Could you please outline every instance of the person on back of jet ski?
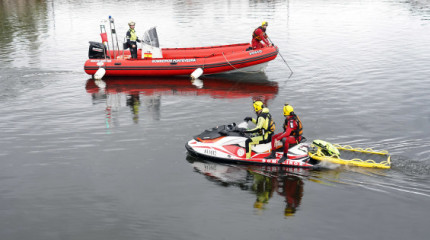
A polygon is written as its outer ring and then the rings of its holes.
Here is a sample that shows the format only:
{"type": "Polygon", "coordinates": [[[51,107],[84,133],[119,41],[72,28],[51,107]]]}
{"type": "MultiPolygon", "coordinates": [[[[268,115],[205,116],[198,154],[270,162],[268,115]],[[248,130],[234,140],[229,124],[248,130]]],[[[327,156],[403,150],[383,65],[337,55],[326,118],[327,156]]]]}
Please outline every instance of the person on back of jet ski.
{"type": "Polygon", "coordinates": [[[303,129],[302,124],[298,116],[294,112],[294,110],[292,106],[286,103],[283,108],[283,113],[285,117],[284,127],[283,125],[284,132],[279,133],[273,136],[271,144],[272,148],[271,149],[271,153],[266,159],[276,159],[276,152],[275,145],[276,141],[279,141],[285,138],[283,153],[284,153],[282,157],[278,163],[283,163],[287,159],[287,155],[289,147],[289,144],[297,144],[301,142],[302,138],[303,129]]]}
{"type": "Polygon", "coordinates": [[[265,107],[262,101],[257,100],[253,104],[254,109],[257,115],[257,119],[253,119],[252,117],[246,117],[243,121],[252,121],[256,126],[255,128],[248,130],[241,129],[240,131],[243,133],[255,133],[258,135],[251,138],[249,138],[245,141],[246,149],[246,157],[247,159],[251,158],[251,145],[261,144],[263,143],[267,143],[271,141],[271,137],[275,129],[275,125],[269,112],[269,109],[265,107]]]}

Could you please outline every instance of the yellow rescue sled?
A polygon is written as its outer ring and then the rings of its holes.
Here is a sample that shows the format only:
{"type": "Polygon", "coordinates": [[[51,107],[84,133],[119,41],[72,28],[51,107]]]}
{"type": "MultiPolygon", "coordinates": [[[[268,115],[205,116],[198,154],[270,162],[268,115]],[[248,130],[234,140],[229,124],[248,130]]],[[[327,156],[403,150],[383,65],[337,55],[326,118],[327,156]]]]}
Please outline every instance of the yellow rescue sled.
{"type": "Polygon", "coordinates": [[[321,161],[325,161],[333,163],[346,165],[353,166],[375,168],[381,168],[388,169],[391,167],[390,156],[388,152],[384,150],[380,151],[377,151],[370,148],[362,149],[364,148],[354,148],[348,145],[343,146],[338,144],[332,144],[325,141],[319,140],[314,140],[312,144],[309,152],[309,156],[313,159],[321,161]]]}

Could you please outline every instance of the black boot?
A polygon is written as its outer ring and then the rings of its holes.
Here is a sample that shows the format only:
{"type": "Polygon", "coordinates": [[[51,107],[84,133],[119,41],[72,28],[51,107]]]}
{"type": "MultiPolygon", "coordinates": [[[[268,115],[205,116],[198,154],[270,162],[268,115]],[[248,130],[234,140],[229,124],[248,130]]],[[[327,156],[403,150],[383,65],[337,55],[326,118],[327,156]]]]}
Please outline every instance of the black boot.
{"type": "Polygon", "coordinates": [[[278,163],[280,164],[283,163],[286,159],[287,161],[287,157],[288,158],[286,153],[284,153],[282,157],[279,159],[278,163]]]}
{"type": "Polygon", "coordinates": [[[264,158],[267,159],[276,159],[276,151],[272,151],[270,155],[264,158]]]}

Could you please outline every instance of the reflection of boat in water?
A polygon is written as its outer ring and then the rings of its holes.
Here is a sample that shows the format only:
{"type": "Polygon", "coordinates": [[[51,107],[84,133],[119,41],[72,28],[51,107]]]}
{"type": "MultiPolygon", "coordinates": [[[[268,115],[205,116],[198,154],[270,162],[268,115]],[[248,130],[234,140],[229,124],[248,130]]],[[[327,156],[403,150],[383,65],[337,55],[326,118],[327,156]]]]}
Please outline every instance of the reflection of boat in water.
{"type": "Polygon", "coordinates": [[[214,98],[236,98],[259,97],[263,99],[272,99],[278,94],[278,86],[277,82],[267,81],[265,74],[257,74],[254,76],[242,77],[238,79],[229,77],[229,78],[218,76],[205,77],[203,80],[197,79],[193,81],[187,78],[124,78],[109,78],[102,82],[99,80],[88,80],[86,84],[86,89],[88,93],[98,93],[101,87],[107,93],[143,94],[148,96],[153,95],[176,95],[193,96],[208,95],[214,98]]]}
{"type": "Polygon", "coordinates": [[[307,176],[308,170],[301,168],[289,168],[277,166],[251,165],[235,165],[223,164],[209,161],[205,161],[195,157],[188,155],[187,160],[193,167],[195,171],[207,177],[207,179],[223,186],[237,186],[242,190],[249,191],[255,194],[256,198],[254,204],[254,208],[259,212],[263,210],[275,193],[285,199],[286,204],[284,210],[284,214],[286,217],[294,215],[300,205],[303,195],[303,185],[304,187],[303,177],[307,176]]]}
{"type": "Polygon", "coordinates": [[[149,112],[154,120],[160,120],[161,96],[208,96],[211,98],[227,98],[231,99],[244,98],[257,98],[265,100],[273,99],[278,93],[278,83],[269,81],[264,73],[258,74],[231,74],[227,77],[213,75],[213,76],[203,78],[203,80],[197,79],[193,81],[187,78],[172,77],[166,78],[162,78],[112,77],[101,80],[95,80],[91,79],[87,80],[85,88],[92,97],[93,104],[106,103],[106,116],[107,124],[111,125],[112,120],[116,119],[115,114],[123,101],[121,99],[125,97],[127,105],[131,109],[133,116],[133,121],[137,124],[139,117],[139,109],[142,107],[146,108],[145,112],[149,112]]]}

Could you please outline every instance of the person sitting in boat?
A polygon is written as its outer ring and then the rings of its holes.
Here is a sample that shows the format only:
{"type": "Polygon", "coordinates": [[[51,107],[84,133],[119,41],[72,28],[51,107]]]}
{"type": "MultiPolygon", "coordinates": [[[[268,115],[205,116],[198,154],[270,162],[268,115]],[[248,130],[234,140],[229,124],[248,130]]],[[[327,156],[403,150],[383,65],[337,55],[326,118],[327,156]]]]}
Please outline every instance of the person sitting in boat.
{"type": "Polygon", "coordinates": [[[266,46],[271,46],[271,44],[269,42],[268,37],[266,33],[266,31],[268,24],[265,20],[264,22],[263,20],[262,25],[255,29],[252,35],[252,47],[253,49],[257,49],[262,48],[266,46]],[[262,40],[264,43],[264,44],[261,42],[262,40]]]}
{"type": "Polygon", "coordinates": [[[283,163],[287,159],[287,155],[289,147],[289,144],[297,144],[301,142],[302,138],[303,129],[302,124],[299,117],[295,114],[292,106],[287,103],[283,108],[283,113],[285,117],[284,127],[283,125],[284,132],[279,133],[273,136],[271,144],[272,148],[271,149],[271,153],[266,159],[276,159],[276,152],[275,145],[276,141],[281,141],[284,137],[285,139],[282,159],[280,159],[278,163],[283,163]]]}
{"type": "Polygon", "coordinates": [[[128,23],[128,24],[130,28],[127,32],[126,35],[127,42],[127,46],[130,48],[131,56],[132,59],[137,59],[137,43],[135,42],[139,42],[140,44],[141,40],[137,37],[135,30],[135,22],[132,21],[128,23]]]}
{"type": "Polygon", "coordinates": [[[268,108],[264,106],[263,101],[258,100],[253,103],[254,110],[257,115],[257,120],[251,117],[247,117],[243,120],[247,122],[252,121],[257,126],[254,128],[249,130],[241,129],[240,131],[243,133],[252,133],[256,134],[256,136],[249,138],[245,141],[246,151],[246,157],[248,160],[251,156],[251,145],[261,144],[263,143],[267,143],[271,141],[271,137],[275,129],[275,125],[269,112],[268,108]]]}

